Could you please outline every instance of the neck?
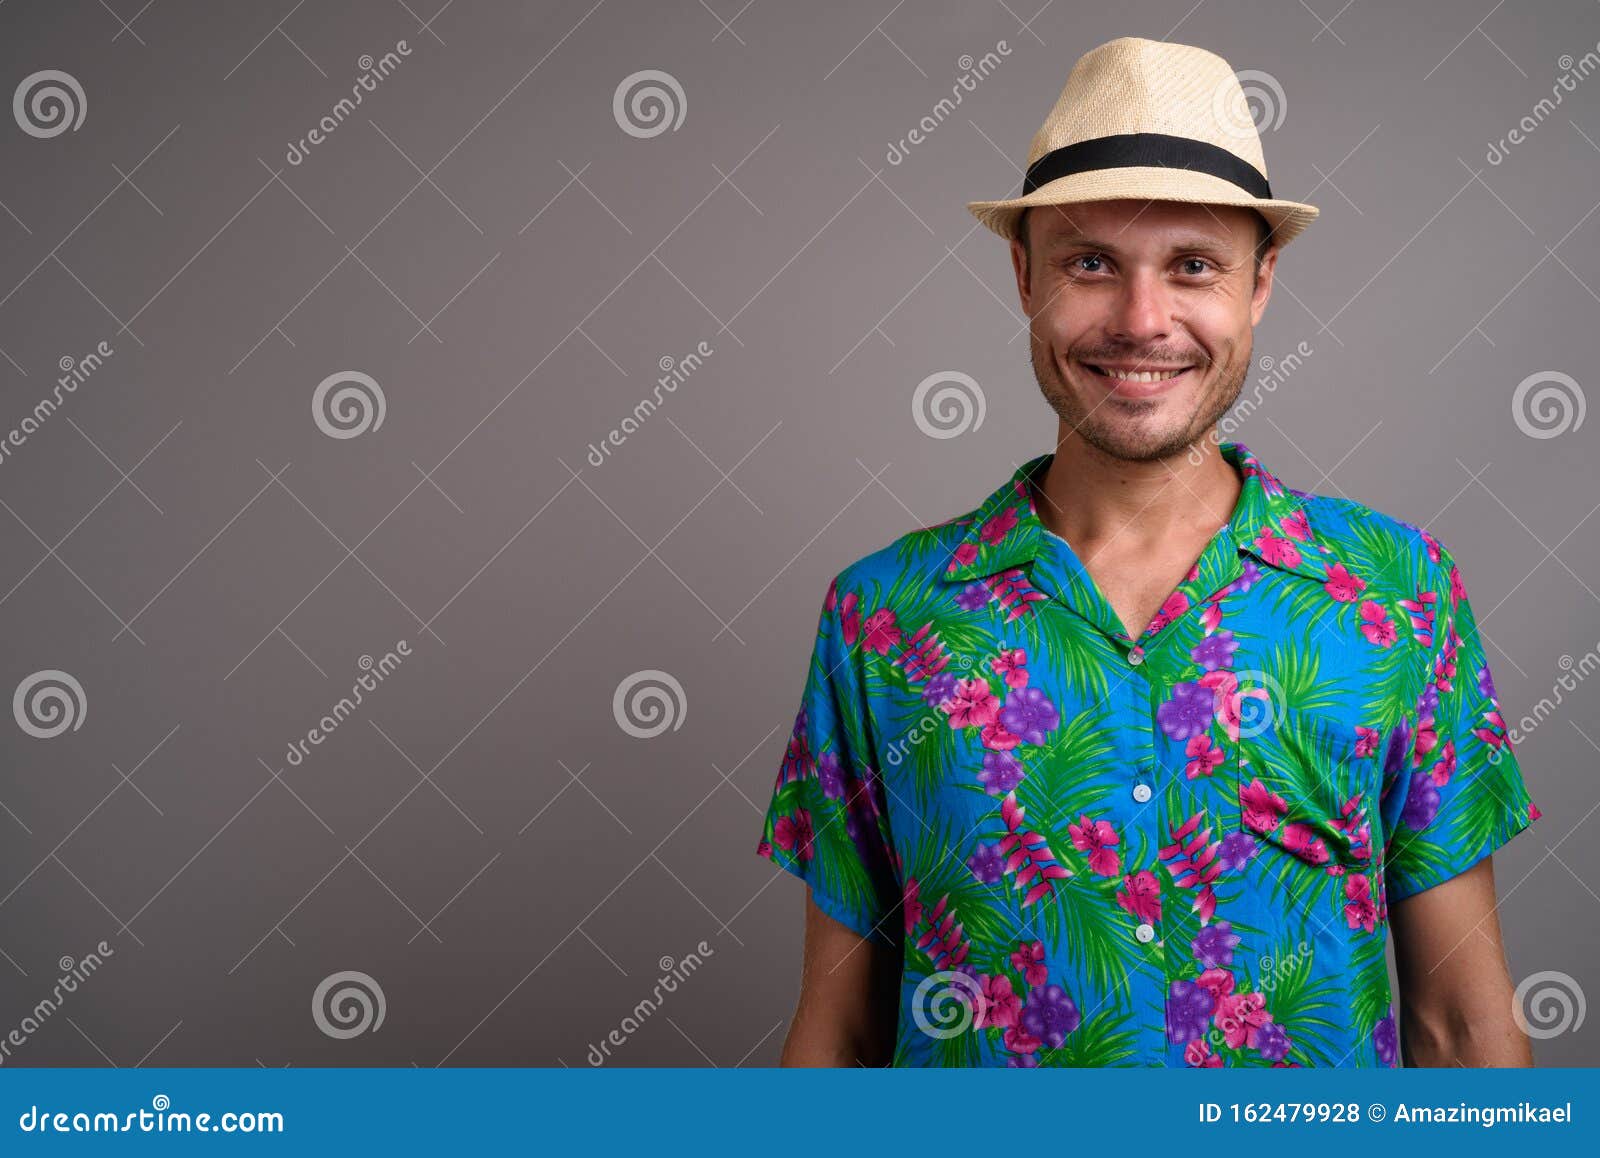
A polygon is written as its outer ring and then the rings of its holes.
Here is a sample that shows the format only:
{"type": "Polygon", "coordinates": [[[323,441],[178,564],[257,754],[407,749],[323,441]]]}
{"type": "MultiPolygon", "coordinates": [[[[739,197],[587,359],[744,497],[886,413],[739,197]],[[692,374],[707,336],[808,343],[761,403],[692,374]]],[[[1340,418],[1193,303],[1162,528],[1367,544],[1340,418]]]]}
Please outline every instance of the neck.
{"type": "Polygon", "coordinates": [[[1223,458],[1215,440],[1205,436],[1175,456],[1149,461],[1131,461],[1115,458],[1092,446],[1063,424],[1050,468],[1034,484],[1034,496],[1040,520],[1047,529],[1076,546],[1113,543],[1134,550],[1211,536],[1229,521],[1243,486],[1237,470],[1223,458]]]}

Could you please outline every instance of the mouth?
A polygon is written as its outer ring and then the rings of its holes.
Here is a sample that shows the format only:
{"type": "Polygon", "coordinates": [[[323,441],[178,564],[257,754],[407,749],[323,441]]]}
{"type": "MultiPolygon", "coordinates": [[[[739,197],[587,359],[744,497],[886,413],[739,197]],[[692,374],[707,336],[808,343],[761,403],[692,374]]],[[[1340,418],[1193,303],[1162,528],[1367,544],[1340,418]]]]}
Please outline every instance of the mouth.
{"type": "Polygon", "coordinates": [[[1081,366],[1117,397],[1139,399],[1155,397],[1187,383],[1192,372],[1197,368],[1193,365],[1134,369],[1110,364],[1079,362],[1081,366]]]}

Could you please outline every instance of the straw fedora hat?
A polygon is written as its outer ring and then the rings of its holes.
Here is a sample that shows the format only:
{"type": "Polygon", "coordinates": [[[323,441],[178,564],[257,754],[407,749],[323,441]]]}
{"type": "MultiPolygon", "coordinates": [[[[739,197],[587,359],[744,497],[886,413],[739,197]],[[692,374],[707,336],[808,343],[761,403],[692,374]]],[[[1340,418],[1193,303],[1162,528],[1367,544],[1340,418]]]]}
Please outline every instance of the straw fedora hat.
{"type": "Polygon", "coordinates": [[[1003,200],[970,202],[968,208],[980,222],[1004,239],[1014,239],[1021,214],[1029,207],[1128,198],[1239,206],[1257,210],[1273,229],[1273,241],[1281,247],[1298,235],[1319,215],[1316,206],[1273,198],[1257,128],[1238,78],[1223,57],[1197,47],[1124,36],[1087,52],[1076,62],[1052,111],[1031,141],[1022,195],[1003,200]]]}

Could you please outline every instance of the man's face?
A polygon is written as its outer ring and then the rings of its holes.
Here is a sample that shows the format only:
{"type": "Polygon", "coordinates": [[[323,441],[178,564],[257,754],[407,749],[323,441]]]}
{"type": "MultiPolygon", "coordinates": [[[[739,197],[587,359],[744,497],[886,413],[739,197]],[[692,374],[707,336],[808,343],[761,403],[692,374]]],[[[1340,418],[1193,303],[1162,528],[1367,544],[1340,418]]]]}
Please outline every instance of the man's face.
{"type": "Polygon", "coordinates": [[[1154,461],[1186,452],[1237,400],[1250,366],[1253,331],[1270,295],[1276,248],[1268,252],[1257,280],[1254,257],[1259,221],[1250,209],[1162,201],[1117,200],[1030,209],[1025,222],[1031,237],[1031,262],[1018,240],[1011,247],[1024,312],[1029,316],[1031,359],[1043,396],[1067,426],[1105,454],[1126,461],[1154,461]]]}

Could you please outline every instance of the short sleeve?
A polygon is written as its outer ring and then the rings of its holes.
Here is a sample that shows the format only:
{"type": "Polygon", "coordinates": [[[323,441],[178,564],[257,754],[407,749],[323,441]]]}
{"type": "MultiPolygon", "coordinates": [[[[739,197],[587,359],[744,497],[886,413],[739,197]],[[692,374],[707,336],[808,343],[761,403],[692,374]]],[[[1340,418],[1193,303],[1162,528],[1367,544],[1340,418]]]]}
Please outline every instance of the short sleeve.
{"type": "Polygon", "coordinates": [[[1448,584],[1433,595],[1432,647],[1416,709],[1403,726],[1412,731],[1406,742],[1392,748],[1384,772],[1384,797],[1402,802],[1384,812],[1391,818],[1385,846],[1385,893],[1389,902],[1411,896],[1468,870],[1530,825],[1540,814],[1529,795],[1502,713],[1475,616],[1458,566],[1436,541],[1430,540],[1448,584]]]}
{"type": "Polygon", "coordinates": [[[757,853],[806,882],[819,909],[859,935],[882,945],[898,945],[901,931],[896,925],[901,896],[881,777],[871,754],[868,725],[870,716],[858,669],[861,613],[856,592],[842,593],[837,576],[828,588],[807,673],[801,703],[776,780],[757,853]]]}

